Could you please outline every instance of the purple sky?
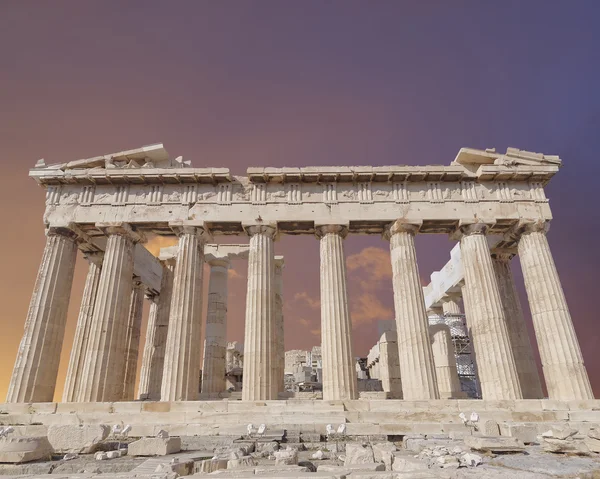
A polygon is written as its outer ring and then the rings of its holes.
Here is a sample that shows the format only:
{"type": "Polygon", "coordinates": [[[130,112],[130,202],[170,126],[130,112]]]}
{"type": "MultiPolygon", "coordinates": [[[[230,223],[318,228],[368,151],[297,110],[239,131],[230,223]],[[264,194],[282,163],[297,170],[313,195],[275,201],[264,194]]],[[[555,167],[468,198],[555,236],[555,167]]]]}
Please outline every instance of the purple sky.
{"type": "MultiPolygon", "coordinates": [[[[600,268],[597,184],[600,168],[600,61],[599,2],[492,1],[362,1],[176,1],[62,1],[44,2],[6,0],[0,3],[0,134],[3,234],[0,238],[0,302],[4,307],[0,319],[0,397],[5,393],[43,246],[43,193],[26,175],[38,157],[49,163],[83,158],[162,141],[173,156],[182,155],[196,166],[224,166],[241,175],[248,166],[449,164],[461,146],[505,150],[507,146],[560,155],[565,165],[546,190],[555,216],[549,238],[597,396],[600,392],[599,323],[595,289],[600,268]]],[[[347,240],[355,352],[363,355],[376,340],[376,320],[392,318],[391,282],[387,268],[387,244],[377,237],[351,237],[347,240]]],[[[312,237],[287,237],[277,244],[277,253],[285,254],[286,348],[308,348],[319,342],[318,242],[312,237]]],[[[446,262],[453,243],[445,236],[418,237],[419,267],[424,281],[446,262]]],[[[245,265],[237,263],[230,294],[230,339],[242,339],[245,265]]],[[[64,349],[68,352],[86,268],[79,264],[64,349]]],[[[514,269],[521,282],[517,260],[514,269]]],[[[63,353],[62,374],[67,367],[63,353]]]]}

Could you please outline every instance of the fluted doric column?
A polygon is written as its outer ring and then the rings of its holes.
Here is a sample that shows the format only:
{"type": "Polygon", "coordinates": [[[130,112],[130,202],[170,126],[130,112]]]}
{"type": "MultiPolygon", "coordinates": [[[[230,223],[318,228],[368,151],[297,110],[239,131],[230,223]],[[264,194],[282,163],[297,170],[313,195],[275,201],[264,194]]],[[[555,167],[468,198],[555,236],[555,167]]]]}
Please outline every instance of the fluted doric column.
{"type": "Polygon", "coordinates": [[[83,369],[83,379],[80,387],[79,400],[85,402],[110,402],[122,400],[126,355],[126,344],[128,320],[131,301],[135,243],[143,239],[125,223],[108,223],[96,225],[108,236],[92,320],[83,369]]]}
{"type": "Polygon", "coordinates": [[[510,341],[503,307],[486,236],[487,226],[481,223],[462,226],[460,230],[460,245],[469,305],[468,309],[469,317],[468,323],[476,356],[479,378],[483,399],[493,400],[506,399],[521,399],[522,395],[510,341]]]}
{"type": "Polygon", "coordinates": [[[396,221],[387,227],[384,237],[390,241],[391,260],[392,266],[395,313],[403,393],[403,399],[410,400],[435,399],[439,398],[433,355],[428,329],[429,325],[419,273],[414,242],[414,236],[418,230],[418,226],[396,221]]]}
{"type": "Polygon", "coordinates": [[[104,253],[90,253],[86,254],[86,258],[89,262],[89,267],[87,275],[73,342],[62,398],[62,402],[78,402],[81,382],[86,380],[83,376],[83,366],[92,323],[93,314],[100,278],[102,261],[104,253]]]}
{"type": "Polygon", "coordinates": [[[323,400],[346,400],[358,398],[357,378],[352,348],[352,327],[348,304],[346,268],[343,241],[347,233],[347,227],[339,225],[317,226],[316,233],[320,240],[320,277],[322,349],[322,368],[323,400]]]}
{"type": "Polygon", "coordinates": [[[432,349],[436,371],[436,375],[439,394],[439,399],[447,399],[465,397],[462,392],[458,375],[451,334],[449,326],[443,323],[431,324],[429,329],[432,345],[432,349]]]}
{"type": "Polygon", "coordinates": [[[509,337],[521,388],[524,399],[538,399],[543,397],[542,389],[538,372],[535,362],[532,348],[521,305],[510,266],[510,261],[514,253],[494,249],[492,253],[492,260],[504,310],[509,337]]]}
{"type": "Polygon", "coordinates": [[[225,258],[212,258],[207,261],[210,266],[206,327],[206,337],[204,347],[204,355],[202,373],[202,395],[209,397],[224,392],[226,388],[225,374],[226,366],[226,345],[228,281],[229,259],[225,258]]]}
{"type": "Polygon", "coordinates": [[[54,394],[72,284],[77,252],[76,237],[70,230],[63,228],[49,228],[46,233],[46,243],[33,292],[25,324],[24,333],[19,348],[8,390],[7,402],[52,402],[54,394]]]}
{"type": "Polygon", "coordinates": [[[179,235],[179,243],[173,282],[172,296],[163,371],[161,395],[161,401],[183,401],[196,400],[199,396],[202,305],[202,289],[204,254],[204,240],[202,236],[203,228],[184,226],[176,229],[179,235]]]}
{"type": "Polygon", "coordinates": [[[442,303],[443,313],[446,314],[457,315],[461,314],[460,306],[459,305],[457,301],[454,297],[450,297],[452,298],[448,298],[442,303]]]}
{"type": "Polygon", "coordinates": [[[284,260],[283,256],[275,256],[274,291],[274,343],[276,347],[275,357],[274,380],[277,387],[277,392],[283,392],[285,388],[284,386],[285,362],[284,331],[283,300],[283,279],[282,277],[284,265],[284,260]]]}
{"type": "Polygon", "coordinates": [[[518,245],[518,250],[540,355],[546,384],[550,398],[560,400],[585,399],[593,399],[593,393],[583,359],[566,300],[546,236],[546,224],[542,223],[526,224],[518,245]]]}
{"type": "Polygon", "coordinates": [[[274,322],[273,305],[274,271],[274,238],[277,228],[267,225],[252,225],[245,228],[250,237],[248,267],[247,301],[246,308],[244,352],[244,368],[242,394],[242,400],[248,401],[277,399],[277,386],[273,380],[274,357],[273,332],[274,322]]]}
{"type": "Polygon", "coordinates": [[[139,394],[140,399],[160,400],[164,361],[172,294],[175,260],[164,261],[162,274],[160,295],[154,297],[151,304],[140,375],[139,394]]]}
{"type": "Polygon", "coordinates": [[[125,368],[123,390],[123,395],[122,399],[125,401],[130,401],[134,399],[135,389],[135,383],[139,353],[139,348],[143,310],[144,290],[144,286],[139,277],[134,277],[133,279],[131,300],[128,318],[126,344],[125,354],[126,354],[125,368]]]}

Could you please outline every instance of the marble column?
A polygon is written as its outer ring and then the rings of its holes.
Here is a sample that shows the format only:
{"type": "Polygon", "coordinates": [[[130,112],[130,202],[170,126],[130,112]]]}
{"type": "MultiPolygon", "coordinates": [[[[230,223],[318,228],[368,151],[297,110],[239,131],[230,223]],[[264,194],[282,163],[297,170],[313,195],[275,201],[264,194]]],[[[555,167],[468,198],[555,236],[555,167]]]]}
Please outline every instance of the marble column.
{"type": "Polygon", "coordinates": [[[46,231],[46,243],[24,327],[24,334],[21,341],[9,386],[6,402],[49,402],[53,401],[70,296],[77,253],[76,236],[66,228],[50,228],[46,231]]]}
{"type": "Polygon", "coordinates": [[[62,398],[62,402],[78,402],[81,382],[86,380],[83,376],[83,365],[90,333],[95,302],[99,284],[101,271],[102,261],[104,253],[86,253],[86,259],[89,263],[89,267],[87,275],[73,342],[62,398]]]}
{"type": "Polygon", "coordinates": [[[210,266],[206,327],[206,337],[204,345],[204,355],[202,373],[202,396],[208,397],[218,395],[226,390],[225,374],[226,370],[226,345],[228,282],[228,272],[230,264],[229,259],[225,258],[214,258],[207,261],[210,266]]]}
{"type": "Polygon", "coordinates": [[[323,400],[349,400],[358,398],[358,391],[355,364],[352,348],[352,325],[348,305],[346,268],[343,241],[348,232],[347,227],[339,225],[317,226],[316,233],[320,240],[320,279],[322,350],[322,372],[323,400]]]}
{"type": "Polygon", "coordinates": [[[140,375],[139,398],[157,401],[161,399],[161,388],[164,364],[164,360],[171,304],[175,261],[170,260],[164,262],[160,294],[154,297],[151,304],[140,375]]]}
{"type": "Polygon", "coordinates": [[[285,364],[284,329],[283,300],[283,280],[282,276],[284,265],[284,260],[283,256],[275,256],[274,305],[274,343],[276,347],[275,357],[274,380],[277,387],[277,392],[284,392],[285,388],[284,384],[285,364]]]}
{"type": "Polygon", "coordinates": [[[83,379],[80,389],[79,400],[83,402],[110,402],[122,400],[125,366],[128,317],[131,300],[135,242],[142,240],[127,224],[115,223],[98,225],[108,236],[92,321],[83,368],[83,379]]]}
{"type": "Polygon", "coordinates": [[[122,399],[125,401],[130,401],[134,400],[135,388],[135,383],[139,353],[144,294],[144,286],[139,277],[133,277],[131,300],[129,311],[127,327],[126,347],[125,351],[126,357],[122,399]]]}
{"type": "Polygon", "coordinates": [[[460,245],[470,312],[469,325],[472,335],[471,337],[476,355],[479,378],[483,399],[489,400],[512,399],[521,399],[522,395],[509,337],[503,306],[486,236],[487,226],[481,223],[462,226],[460,230],[461,236],[460,245]]]}
{"type": "Polygon", "coordinates": [[[513,253],[494,250],[491,254],[505,315],[507,328],[521,388],[524,399],[538,399],[543,397],[541,383],[524,317],[510,265],[513,253]]]}
{"type": "Polygon", "coordinates": [[[546,236],[546,225],[542,223],[526,225],[518,244],[518,250],[540,355],[548,394],[551,399],[568,400],[593,399],[593,394],[566,300],[546,236]]]}
{"type": "Polygon", "coordinates": [[[464,397],[459,380],[450,329],[446,324],[442,323],[429,325],[429,328],[436,371],[436,376],[440,399],[460,398],[464,397]]]}
{"type": "Polygon", "coordinates": [[[172,296],[163,371],[161,394],[161,401],[183,401],[196,400],[199,396],[202,305],[202,290],[204,255],[203,250],[204,246],[203,229],[198,227],[185,226],[178,228],[179,242],[173,284],[172,296]]]}
{"type": "Polygon", "coordinates": [[[414,237],[418,230],[418,226],[396,221],[387,227],[384,237],[390,241],[391,260],[392,266],[395,313],[403,393],[403,399],[408,400],[422,400],[439,398],[433,354],[428,330],[429,324],[418,268],[414,241],[414,237]]]}
{"type": "Polygon", "coordinates": [[[380,370],[383,390],[388,393],[388,399],[402,399],[402,388],[400,366],[398,355],[397,335],[395,331],[388,331],[381,336],[379,344],[380,358],[380,370]]]}
{"type": "Polygon", "coordinates": [[[273,382],[274,354],[273,336],[274,318],[273,310],[274,266],[274,238],[277,228],[267,225],[252,225],[246,227],[246,231],[250,236],[248,267],[248,276],[244,350],[244,367],[242,393],[242,400],[249,401],[277,399],[277,385],[273,382]]]}
{"type": "Polygon", "coordinates": [[[461,313],[460,307],[457,301],[454,297],[445,300],[442,304],[443,312],[444,314],[455,315],[460,315],[461,313]]]}

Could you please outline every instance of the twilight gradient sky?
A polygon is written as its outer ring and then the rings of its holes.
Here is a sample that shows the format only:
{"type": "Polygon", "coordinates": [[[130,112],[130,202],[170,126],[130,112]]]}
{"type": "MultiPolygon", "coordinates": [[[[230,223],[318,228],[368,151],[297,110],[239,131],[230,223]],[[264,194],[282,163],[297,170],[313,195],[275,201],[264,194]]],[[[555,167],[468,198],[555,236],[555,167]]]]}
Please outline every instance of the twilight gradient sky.
{"type": "MultiPolygon", "coordinates": [[[[6,392],[44,242],[42,215],[45,195],[26,174],[39,157],[53,164],[162,141],[173,156],[182,155],[196,166],[224,166],[241,175],[248,166],[449,164],[461,146],[504,149],[508,146],[562,156],[564,167],[547,189],[554,215],[550,241],[597,397],[600,393],[600,334],[597,279],[600,268],[597,183],[600,172],[600,34],[600,2],[502,1],[229,1],[53,1],[3,0],[0,4],[0,196],[2,227],[0,244],[0,402],[6,392]]],[[[381,238],[356,236],[346,239],[355,354],[365,354],[377,338],[376,320],[394,317],[388,245],[381,238]]],[[[283,237],[275,251],[288,257],[284,277],[286,348],[309,348],[320,342],[318,241],[311,237],[283,237]]],[[[446,262],[453,243],[445,236],[419,236],[416,243],[423,282],[446,262]]],[[[246,265],[240,262],[231,273],[228,338],[243,340],[246,265]]],[[[57,390],[60,397],[86,270],[84,261],[78,262],[57,390]]],[[[517,260],[514,273],[522,281],[517,260]]]]}

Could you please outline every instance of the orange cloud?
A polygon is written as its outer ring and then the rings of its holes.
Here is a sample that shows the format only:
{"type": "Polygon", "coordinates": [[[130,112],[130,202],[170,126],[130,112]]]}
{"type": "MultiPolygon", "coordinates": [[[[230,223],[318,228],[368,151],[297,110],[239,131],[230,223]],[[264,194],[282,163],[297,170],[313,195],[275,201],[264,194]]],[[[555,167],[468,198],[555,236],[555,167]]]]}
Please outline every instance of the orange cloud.
{"type": "Polygon", "coordinates": [[[241,279],[243,278],[241,274],[239,273],[234,269],[229,269],[228,272],[228,279],[232,280],[236,280],[241,279]]]}
{"type": "Polygon", "coordinates": [[[296,293],[294,296],[294,301],[297,301],[305,304],[310,308],[316,310],[320,309],[320,301],[319,299],[315,299],[309,296],[310,295],[306,292],[302,292],[300,293],[296,293]]]}
{"type": "Polygon", "coordinates": [[[352,323],[355,325],[366,323],[370,323],[375,321],[392,319],[394,317],[392,309],[385,306],[375,294],[366,292],[352,298],[350,306],[352,323]]]}
{"type": "Polygon", "coordinates": [[[177,237],[171,236],[152,236],[144,246],[155,256],[158,256],[161,248],[168,247],[176,245],[178,241],[177,237]]]}
{"type": "Polygon", "coordinates": [[[348,271],[352,274],[353,271],[361,270],[361,276],[366,284],[374,281],[379,281],[392,279],[392,270],[391,266],[390,255],[388,251],[381,248],[373,247],[367,247],[358,253],[347,257],[346,263],[348,271]]]}
{"type": "Polygon", "coordinates": [[[313,335],[320,338],[321,333],[321,329],[319,328],[315,328],[317,329],[311,329],[310,332],[313,335]]]}

